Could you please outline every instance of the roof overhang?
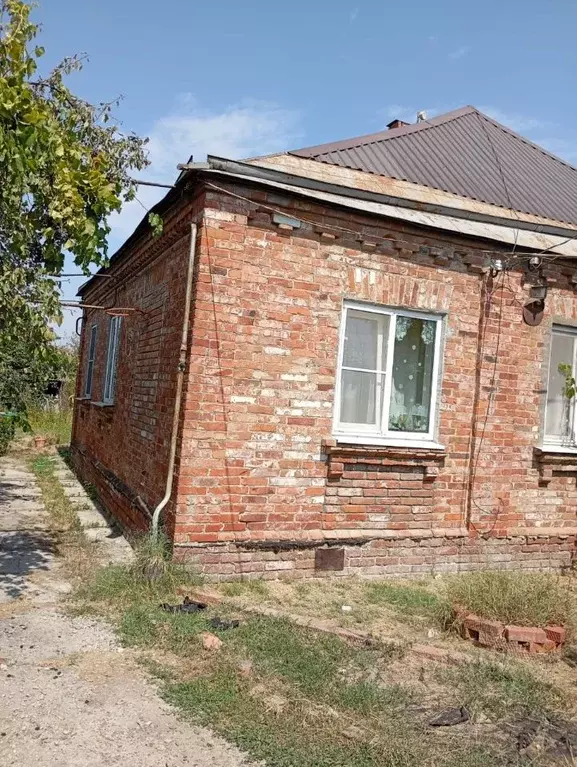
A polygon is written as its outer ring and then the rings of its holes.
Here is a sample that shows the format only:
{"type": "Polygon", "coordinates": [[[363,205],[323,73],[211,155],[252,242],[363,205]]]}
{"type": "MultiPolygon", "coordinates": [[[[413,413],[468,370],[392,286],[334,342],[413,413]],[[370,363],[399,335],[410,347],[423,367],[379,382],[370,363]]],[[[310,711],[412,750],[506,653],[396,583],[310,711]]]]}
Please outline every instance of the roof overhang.
{"type": "MultiPolygon", "coordinates": [[[[577,229],[565,224],[527,214],[522,216],[513,211],[481,203],[423,187],[406,189],[408,181],[389,187],[390,193],[369,188],[352,187],[315,177],[307,176],[269,165],[266,161],[271,160],[276,164],[279,156],[259,159],[264,164],[258,164],[254,161],[244,162],[209,156],[206,162],[179,165],[181,173],[174,187],[151,211],[163,213],[175,202],[186,183],[194,177],[201,177],[215,182],[219,180],[256,183],[269,188],[364,213],[409,222],[416,225],[511,245],[531,251],[548,253],[571,259],[577,259],[577,229]]],[[[146,215],[135,231],[111,258],[112,265],[148,227],[146,215]]],[[[81,296],[93,281],[92,277],[78,289],[81,296]]],[[[108,270],[99,270],[100,275],[108,270]]]]}
{"type": "MultiPolygon", "coordinates": [[[[446,198],[440,203],[432,190],[426,190],[430,193],[429,201],[345,186],[268,167],[244,162],[209,156],[207,163],[202,165],[203,172],[207,174],[206,165],[211,169],[209,175],[219,175],[240,180],[257,181],[263,185],[383,217],[399,219],[460,234],[508,243],[532,250],[549,250],[553,253],[571,258],[577,257],[577,229],[562,223],[533,216],[511,217],[511,211],[461,198],[456,199],[471,204],[455,206],[447,204],[446,198]]],[[[196,170],[194,165],[182,166],[182,169],[196,170]]]]}

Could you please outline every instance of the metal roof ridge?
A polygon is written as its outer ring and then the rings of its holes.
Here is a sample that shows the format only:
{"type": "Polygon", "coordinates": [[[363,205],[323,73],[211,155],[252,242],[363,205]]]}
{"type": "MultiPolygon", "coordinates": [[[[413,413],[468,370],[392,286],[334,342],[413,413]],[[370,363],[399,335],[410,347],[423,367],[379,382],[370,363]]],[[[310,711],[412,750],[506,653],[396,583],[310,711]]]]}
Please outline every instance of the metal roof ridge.
{"type": "Polygon", "coordinates": [[[577,166],[574,166],[548,150],[524,136],[518,133],[509,127],[499,122],[483,112],[479,110],[475,110],[479,116],[497,128],[534,149],[536,149],[544,155],[556,161],[562,165],[574,171],[577,171],[577,166]]]}
{"type": "Polygon", "coordinates": [[[481,114],[475,107],[468,105],[423,121],[392,129],[388,129],[371,134],[367,134],[351,138],[287,151],[286,154],[308,157],[317,154],[328,154],[332,152],[359,147],[385,140],[389,140],[436,127],[445,123],[475,112],[481,114]]]}

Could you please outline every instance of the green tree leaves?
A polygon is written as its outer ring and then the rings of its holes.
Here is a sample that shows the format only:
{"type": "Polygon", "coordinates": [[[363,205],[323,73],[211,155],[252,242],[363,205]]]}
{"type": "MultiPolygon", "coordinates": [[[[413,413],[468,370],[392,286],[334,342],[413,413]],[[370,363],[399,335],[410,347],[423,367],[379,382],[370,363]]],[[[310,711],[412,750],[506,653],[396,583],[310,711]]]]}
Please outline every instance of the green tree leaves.
{"type": "Polygon", "coordinates": [[[30,21],[30,6],[21,0],[0,0],[0,354],[7,341],[26,339],[32,353],[42,356],[53,335],[49,323],[60,321],[58,275],[63,267],[65,251],[70,251],[78,268],[88,273],[90,266],[104,263],[107,255],[108,216],[136,195],[130,172],[146,167],[145,139],[121,132],[112,115],[116,102],[93,105],[75,96],[65,84],[65,77],[82,68],[83,59],[75,56],[66,59],[44,77],[38,75],[38,61],[45,53],[43,46],[32,45],[39,28],[30,21]]]}
{"type": "Polygon", "coordinates": [[[564,378],[563,395],[568,401],[574,398],[577,392],[577,383],[573,375],[572,365],[567,363],[559,363],[558,367],[558,371],[564,378]]]}

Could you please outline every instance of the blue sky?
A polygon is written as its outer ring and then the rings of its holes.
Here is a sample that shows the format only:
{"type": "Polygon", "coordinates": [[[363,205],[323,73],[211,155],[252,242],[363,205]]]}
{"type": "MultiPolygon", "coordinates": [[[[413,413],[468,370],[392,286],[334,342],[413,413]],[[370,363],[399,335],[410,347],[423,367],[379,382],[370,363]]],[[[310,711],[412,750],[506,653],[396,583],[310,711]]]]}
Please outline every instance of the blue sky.
{"type": "MultiPolygon", "coordinates": [[[[577,2],[573,0],[489,0],[483,2],[371,0],[294,0],[285,4],[271,0],[163,0],[41,0],[34,17],[44,26],[41,35],[49,65],[72,53],[86,52],[90,58],[83,71],[70,79],[72,89],[93,102],[124,96],[117,113],[125,128],[150,137],[151,167],[141,176],[154,180],[173,180],[177,162],[186,161],[191,153],[199,161],[208,153],[232,157],[250,156],[378,131],[395,116],[413,122],[419,109],[431,116],[469,103],[577,165],[577,2]]],[[[111,253],[128,236],[145,211],[135,202],[112,222],[111,253]]],[[[146,208],[157,200],[156,192],[143,189],[139,197],[146,208]]],[[[81,279],[64,283],[64,297],[72,297],[81,279]]],[[[74,324],[69,315],[61,332],[70,332],[74,324]]]]}

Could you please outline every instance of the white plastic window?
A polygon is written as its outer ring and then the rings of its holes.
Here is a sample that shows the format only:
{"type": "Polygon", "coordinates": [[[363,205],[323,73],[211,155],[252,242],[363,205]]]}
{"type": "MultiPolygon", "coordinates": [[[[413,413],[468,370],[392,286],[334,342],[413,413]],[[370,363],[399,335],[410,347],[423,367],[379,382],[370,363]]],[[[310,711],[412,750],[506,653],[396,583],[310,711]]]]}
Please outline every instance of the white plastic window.
{"type": "Polygon", "coordinates": [[[118,356],[122,318],[117,316],[114,316],[110,318],[105,378],[103,402],[110,404],[114,402],[114,398],[116,385],[116,377],[118,361],[118,356]]]}
{"type": "Polygon", "coordinates": [[[577,377],[577,328],[553,326],[549,365],[545,422],[544,443],[549,445],[558,446],[577,447],[576,438],[577,431],[575,397],[571,395],[571,379],[577,377]]]}
{"type": "Polygon", "coordinates": [[[345,304],[342,322],[334,424],[335,436],[374,437],[392,442],[408,440],[434,441],[441,329],[439,316],[384,308],[366,307],[360,304],[345,304]]]}

